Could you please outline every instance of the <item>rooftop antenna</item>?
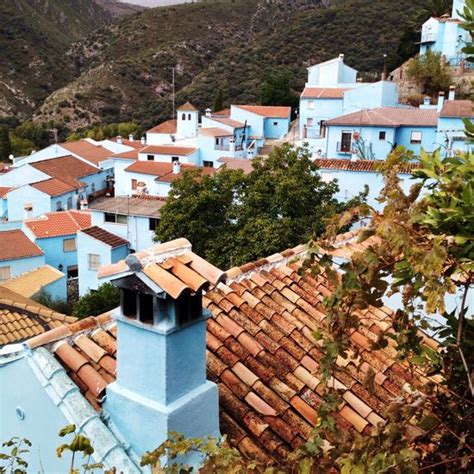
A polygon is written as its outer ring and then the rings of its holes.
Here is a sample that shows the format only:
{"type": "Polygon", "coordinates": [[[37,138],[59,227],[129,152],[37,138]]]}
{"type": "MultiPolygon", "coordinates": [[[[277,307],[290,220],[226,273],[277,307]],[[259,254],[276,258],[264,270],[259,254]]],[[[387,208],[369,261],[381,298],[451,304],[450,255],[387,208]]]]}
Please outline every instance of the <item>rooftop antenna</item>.
{"type": "Polygon", "coordinates": [[[173,114],[172,116],[174,120],[176,113],[176,105],[175,86],[175,67],[173,67],[172,70],[172,98],[173,114]]]}

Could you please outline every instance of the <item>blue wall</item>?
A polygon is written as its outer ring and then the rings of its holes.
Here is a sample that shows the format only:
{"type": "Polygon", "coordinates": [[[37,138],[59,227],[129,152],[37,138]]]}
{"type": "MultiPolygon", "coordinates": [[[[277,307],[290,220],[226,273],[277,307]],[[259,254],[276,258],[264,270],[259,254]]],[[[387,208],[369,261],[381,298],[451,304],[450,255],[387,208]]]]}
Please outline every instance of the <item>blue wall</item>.
{"type": "Polygon", "coordinates": [[[457,151],[466,152],[473,149],[472,145],[467,142],[464,131],[465,127],[461,118],[453,117],[440,117],[438,123],[437,143],[439,143],[443,150],[447,145],[446,140],[448,140],[448,146],[452,148],[452,150],[457,151]]]}
{"type": "Polygon", "coordinates": [[[428,152],[432,152],[441,145],[436,143],[436,127],[401,127],[397,129],[396,136],[395,140],[398,145],[402,145],[409,150],[413,151],[417,157],[420,155],[421,149],[423,149],[428,152]],[[411,144],[411,133],[415,131],[422,132],[422,140],[421,144],[411,144]]]}
{"type": "Polygon", "coordinates": [[[21,259],[7,260],[0,260],[0,267],[5,267],[10,266],[10,274],[11,278],[18,276],[24,273],[37,268],[45,264],[45,256],[35,256],[21,259]]]}
{"type": "Polygon", "coordinates": [[[59,265],[63,266],[62,271],[67,274],[68,267],[77,265],[77,251],[68,252],[64,252],[63,247],[63,242],[67,239],[76,238],[76,234],[71,235],[46,238],[40,238],[35,240],[35,243],[42,249],[45,254],[46,263],[58,269],[59,265]]]}
{"type": "Polygon", "coordinates": [[[43,291],[47,293],[51,296],[53,300],[59,300],[65,302],[67,301],[67,277],[65,274],[62,278],[50,284],[43,287],[43,291]]]}
{"type": "Polygon", "coordinates": [[[306,138],[312,139],[320,135],[320,122],[328,120],[343,115],[343,99],[311,99],[301,98],[300,103],[300,137],[305,139],[305,127],[308,123],[308,118],[313,118],[313,123],[312,127],[307,126],[306,138]],[[311,101],[313,102],[313,109],[308,108],[311,101]]]}
{"type": "Polygon", "coordinates": [[[264,137],[267,139],[276,139],[281,138],[288,133],[290,122],[290,118],[265,118],[264,125],[264,137]]]}

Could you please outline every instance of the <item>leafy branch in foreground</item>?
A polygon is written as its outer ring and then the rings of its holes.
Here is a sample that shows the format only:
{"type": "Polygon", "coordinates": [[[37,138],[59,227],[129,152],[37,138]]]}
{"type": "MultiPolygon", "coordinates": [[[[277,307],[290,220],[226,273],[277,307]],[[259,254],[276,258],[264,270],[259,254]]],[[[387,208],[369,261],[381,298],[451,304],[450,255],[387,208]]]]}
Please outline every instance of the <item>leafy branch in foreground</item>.
{"type": "Polygon", "coordinates": [[[8,473],[15,474],[27,474],[28,462],[25,461],[24,457],[30,451],[29,449],[32,445],[30,441],[25,438],[21,439],[17,437],[12,437],[11,439],[2,443],[2,448],[12,448],[8,454],[4,453],[0,453],[0,461],[4,461],[5,465],[0,467],[0,474],[8,473]]]}

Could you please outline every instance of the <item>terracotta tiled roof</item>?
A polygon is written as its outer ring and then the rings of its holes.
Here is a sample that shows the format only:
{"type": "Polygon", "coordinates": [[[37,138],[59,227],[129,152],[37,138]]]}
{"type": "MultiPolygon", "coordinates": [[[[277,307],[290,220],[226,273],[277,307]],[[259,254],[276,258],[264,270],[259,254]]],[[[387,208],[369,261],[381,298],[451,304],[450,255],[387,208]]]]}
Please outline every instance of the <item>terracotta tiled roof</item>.
{"type": "Polygon", "coordinates": [[[449,100],[445,102],[440,114],[441,117],[449,117],[470,118],[474,117],[472,101],[468,100],[449,100]]]}
{"type": "Polygon", "coordinates": [[[141,152],[139,153],[146,154],[173,155],[180,156],[187,156],[193,154],[197,149],[193,147],[183,147],[168,145],[161,145],[159,146],[147,146],[139,151],[141,152]]]}
{"type": "Polygon", "coordinates": [[[75,322],[76,318],[70,317],[64,315],[53,311],[7,288],[0,286],[0,346],[20,342],[35,336],[49,331],[54,328],[63,327],[68,327],[63,324],[75,322]]]}
{"type": "Polygon", "coordinates": [[[239,159],[233,158],[223,157],[218,159],[219,162],[224,163],[225,167],[229,169],[238,170],[238,169],[242,170],[246,174],[250,174],[253,170],[253,163],[251,159],[239,159]]]}
{"type": "MultiPolygon", "coordinates": [[[[319,168],[324,169],[344,171],[367,172],[371,172],[378,173],[378,166],[384,162],[380,160],[361,160],[353,161],[349,159],[315,159],[314,162],[319,168]]],[[[410,174],[419,166],[418,162],[401,166],[400,172],[404,174],[410,174]]]]}
{"type": "Polygon", "coordinates": [[[81,230],[81,232],[113,248],[122,247],[120,246],[128,245],[128,241],[108,231],[97,226],[94,226],[81,230]]]}
{"type": "Polygon", "coordinates": [[[40,292],[42,288],[54,282],[59,280],[66,275],[50,265],[44,265],[35,269],[1,283],[0,286],[8,289],[29,298],[40,292]]]}
{"type": "Polygon", "coordinates": [[[203,174],[212,174],[216,172],[216,169],[208,167],[199,168],[193,165],[185,164],[181,164],[181,173],[173,173],[173,167],[172,163],[168,163],[141,161],[137,161],[125,169],[125,171],[156,176],[156,181],[165,182],[171,182],[181,177],[184,171],[196,169],[200,169],[203,174]]]}
{"type": "Polygon", "coordinates": [[[390,127],[409,126],[432,127],[437,127],[438,113],[436,109],[403,108],[393,107],[382,107],[374,109],[367,109],[345,115],[326,121],[326,125],[343,125],[366,126],[379,126],[390,127]]]}
{"type": "Polygon", "coordinates": [[[218,117],[227,116],[229,117],[231,113],[231,109],[230,108],[226,108],[212,113],[213,119],[216,115],[218,117]]]}
{"type": "MultiPolygon", "coordinates": [[[[70,184],[55,178],[51,178],[46,180],[30,184],[30,186],[50,196],[58,196],[75,191],[79,187],[76,185],[70,184]]],[[[86,184],[82,183],[83,187],[86,184]]]]}
{"type": "Polygon", "coordinates": [[[335,88],[313,87],[306,87],[303,92],[301,96],[302,98],[313,99],[342,99],[344,96],[344,92],[351,89],[343,88],[335,88]]]}
{"type": "Polygon", "coordinates": [[[271,106],[265,106],[243,105],[234,105],[239,108],[258,115],[270,118],[289,118],[291,114],[291,107],[271,106]]]}
{"type": "Polygon", "coordinates": [[[176,109],[179,111],[197,111],[197,110],[189,101],[187,102],[181,106],[176,109]]]}
{"type": "Polygon", "coordinates": [[[176,119],[172,119],[164,122],[148,130],[147,133],[168,134],[175,134],[177,131],[177,121],[176,119]]]}
{"type": "Polygon", "coordinates": [[[0,261],[19,259],[44,255],[43,251],[25,235],[23,231],[19,229],[12,230],[0,231],[0,261]]]}
{"type": "Polygon", "coordinates": [[[92,210],[96,210],[109,213],[120,214],[135,216],[141,216],[159,218],[160,216],[160,210],[166,203],[166,198],[155,196],[145,195],[128,197],[126,196],[107,197],[96,199],[88,206],[92,210]]]}
{"type": "MultiPolygon", "coordinates": [[[[196,261],[186,240],[180,239],[141,253],[138,257],[149,262],[144,268],[174,298],[187,288],[206,287],[205,281],[214,282],[214,286],[207,290],[203,302],[213,315],[207,324],[207,362],[208,378],[219,385],[220,431],[227,435],[229,442],[247,456],[272,462],[284,460],[289,452],[308,440],[317,421],[323,386],[318,373],[319,361],[323,354],[313,334],[326,316],[322,300],[332,292],[323,276],[300,275],[300,264],[296,257],[305,255],[306,247],[301,246],[241,267],[234,277],[229,270],[225,283],[223,273],[212,267],[210,274],[196,261]],[[185,273],[190,270],[196,271],[191,276],[185,273]],[[163,262],[158,263],[162,251],[163,262]]],[[[413,373],[396,358],[395,343],[391,340],[386,348],[374,352],[370,347],[382,331],[387,331],[392,325],[392,312],[387,308],[371,308],[356,313],[361,319],[361,327],[350,335],[351,346],[348,359],[338,358],[335,375],[328,383],[341,390],[344,401],[336,417],[340,432],[350,430],[365,433],[373,426],[384,422],[383,412],[390,400],[403,394],[406,385],[421,389],[429,380],[421,372],[413,373]],[[368,371],[375,371],[375,385],[372,393],[363,386],[368,371]]],[[[96,318],[89,318],[32,339],[28,343],[31,348],[48,344],[87,399],[98,410],[107,385],[115,379],[117,326],[107,315],[96,318]]],[[[128,265],[123,262],[110,267],[103,275],[118,275],[129,270],[128,265]]],[[[337,240],[341,246],[351,245],[355,234],[350,232],[337,240]]],[[[425,343],[436,350],[437,343],[423,335],[425,343]]]]}
{"type": "Polygon", "coordinates": [[[126,152],[120,153],[115,154],[111,155],[111,158],[120,158],[132,160],[138,160],[138,156],[143,146],[139,149],[137,149],[126,152]]]}
{"type": "Polygon", "coordinates": [[[113,154],[111,151],[100,145],[95,145],[86,140],[80,140],[78,141],[61,143],[61,147],[91,163],[97,165],[101,162],[109,158],[113,154]]]}
{"type": "MultiPolygon", "coordinates": [[[[123,138],[121,140],[121,144],[131,147],[135,149],[138,149],[143,147],[141,140],[131,140],[123,138]]],[[[117,139],[116,137],[110,140],[114,142],[117,143],[118,143],[117,139]]]]}
{"type": "Polygon", "coordinates": [[[77,231],[91,226],[91,219],[90,212],[70,210],[51,213],[46,213],[45,215],[35,219],[26,220],[25,224],[33,233],[38,238],[45,238],[71,235],[75,235],[77,231]]]}
{"type": "Polygon", "coordinates": [[[244,123],[230,118],[231,117],[218,117],[212,116],[211,119],[215,121],[234,128],[242,128],[246,125],[244,123]]]}
{"type": "Polygon", "coordinates": [[[233,136],[233,133],[228,130],[220,128],[214,127],[210,128],[202,128],[199,130],[199,134],[202,135],[212,137],[220,137],[233,136]]]}
{"type": "Polygon", "coordinates": [[[12,188],[10,187],[0,186],[0,198],[4,198],[7,194],[12,188]]]}

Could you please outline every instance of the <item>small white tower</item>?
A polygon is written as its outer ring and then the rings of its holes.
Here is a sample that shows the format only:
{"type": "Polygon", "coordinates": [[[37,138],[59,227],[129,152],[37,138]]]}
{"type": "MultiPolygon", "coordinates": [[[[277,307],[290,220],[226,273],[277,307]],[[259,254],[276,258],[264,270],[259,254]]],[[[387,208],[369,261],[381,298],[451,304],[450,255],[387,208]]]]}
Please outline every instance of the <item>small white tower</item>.
{"type": "Polygon", "coordinates": [[[186,102],[186,103],[177,109],[177,134],[182,137],[189,138],[195,138],[198,132],[199,116],[199,112],[190,102],[186,102]]]}

